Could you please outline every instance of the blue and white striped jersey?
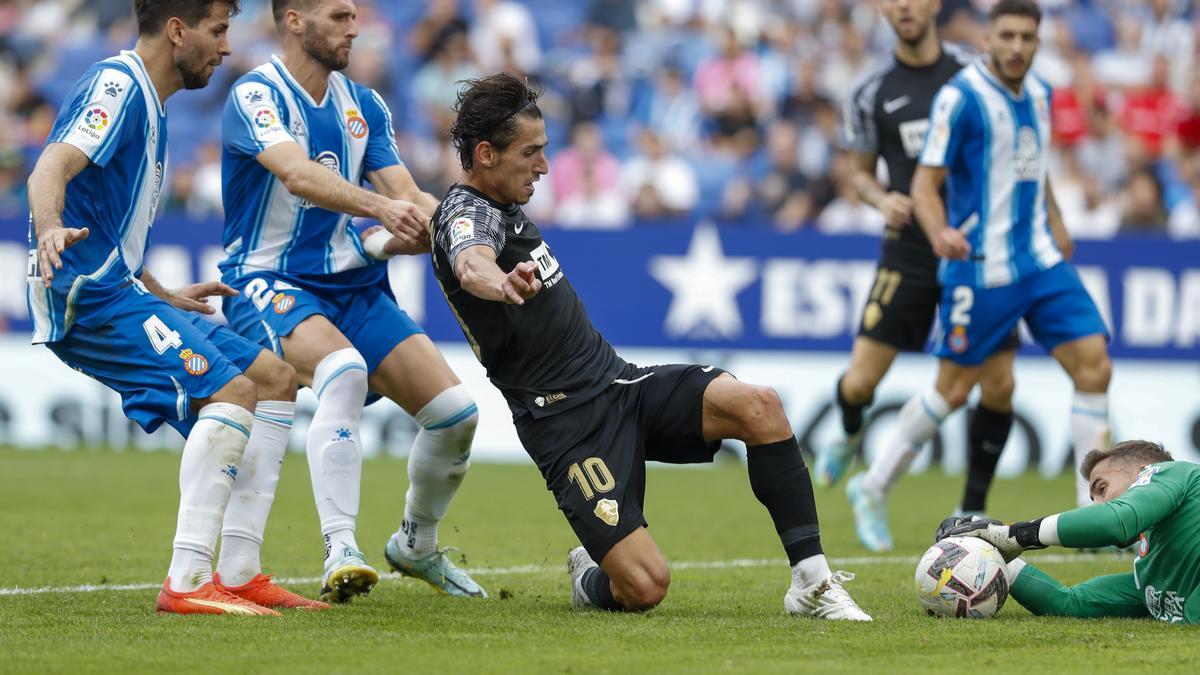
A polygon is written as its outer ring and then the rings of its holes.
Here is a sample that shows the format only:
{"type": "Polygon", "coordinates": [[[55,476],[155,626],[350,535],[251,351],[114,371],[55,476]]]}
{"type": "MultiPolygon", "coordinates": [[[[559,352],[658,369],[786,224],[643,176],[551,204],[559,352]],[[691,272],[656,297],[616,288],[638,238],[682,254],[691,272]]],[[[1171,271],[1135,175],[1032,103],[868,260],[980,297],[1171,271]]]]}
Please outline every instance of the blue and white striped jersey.
{"type": "Polygon", "coordinates": [[[356,234],[350,226],[351,216],[322,209],[288,192],[284,185],[255,159],[259,153],[278,143],[295,142],[307,152],[308,156],[355,185],[362,184],[367,173],[401,163],[395,144],[390,112],[379,94],[335,72],[330,77],[324,100],[318,103],[301,87],[276,56],[238,80],[231,91],[224,110],[222,171],[225,218],[224,241],[227,258],[220,264],[225,278],[234,278],[265,269],[308,279],[363,268],[380,268],[373,271],[382,279],[384,268],[366,255],[356,234]]]}
{"type": "Polygon", "coordinates": [[[93,64],[78,81],[59,111],[47,143],[67,143],[86,153],[91,163],[67,184],[62,219],[65,227],[90,228],[89,236],[65,251],[61,257],[64,268],[56,271],[50,289],[44,286],[39,275],[34,227],[31,218],[29,238],[31,251],[28,278],[27,298],[34,325],[33,343],[60,341],[78,319],[88,325],[103,325],[110,293],[140,274],[166,168],[166,114],[140,57],[134,51],[123,51],[118,55],[93,64]]]}
{"type": "Polygon", "coordinates": [[[933,103],[929,130],[919,164],[947,168],[947,214],[949,225],[961,230],[973,248],[970,260],[942,260],[939,278],[944,285],[1003,286],[1063,261],[1050,230],[1045,195],[1047,172],[1047,151],[1051,137],[1050,115],[1051,87],[1032,73],[1025,76],[1020,97],[1015,95],[990,72],[981,59],[962,70],[940,90],[933,103]]]}

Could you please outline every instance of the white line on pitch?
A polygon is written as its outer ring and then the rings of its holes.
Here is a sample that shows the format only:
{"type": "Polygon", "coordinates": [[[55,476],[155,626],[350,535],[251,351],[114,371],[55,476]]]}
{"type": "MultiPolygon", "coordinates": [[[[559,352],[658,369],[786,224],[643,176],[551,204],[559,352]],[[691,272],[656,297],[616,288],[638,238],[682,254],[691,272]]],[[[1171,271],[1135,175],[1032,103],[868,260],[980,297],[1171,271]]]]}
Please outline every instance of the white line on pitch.
{"type": "MultiPolygon", "coordinates": [[[[139,583],[135,584],[90,584],[67,586],[18,587],[0,588],[0,597],[49,594],[54,593],[90,593],[108,591],[146,591],[160,588],[162,583],[139,583]]],[[[673,570],[721,570],[725,569],[785,566],[783,559],[734,559],[711,561],[680,561],[669,564],[673,570]]],[[[564,565],[521,565],[512,567],[468,568],[468,573],[474,576],[509,576],[564,572],[564,565]]],[[[918,560],[918,556],[864,556],[858,557],[830,558],[830,564],[836,566],[861,566],[915,564],[918,560]]],[[[1120,560],[1120,557],[1109,554],[1043,554],[1027,557],[1032,562],[1049,564],[1105,560],[1120,560]]],[[[276,579],[280,584],[317,584],[324,580],[320,577],[293,577],[276,579]]],[[[381,574],[381,578],[399,579],[400,575],[393,573],[381,574]]]]}

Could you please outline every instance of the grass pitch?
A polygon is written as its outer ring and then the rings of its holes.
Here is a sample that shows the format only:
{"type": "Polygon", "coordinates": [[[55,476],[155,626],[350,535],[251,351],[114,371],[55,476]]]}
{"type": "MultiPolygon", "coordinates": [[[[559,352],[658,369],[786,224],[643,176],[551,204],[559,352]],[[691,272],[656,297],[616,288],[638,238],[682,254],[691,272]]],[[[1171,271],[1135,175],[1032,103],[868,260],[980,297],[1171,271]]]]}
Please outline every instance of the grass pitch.
{"type": "MultiPolygon", "coordinates": [[[[1065,620],[1034,617],[1011,600],[993,621],[935,620],[921,614],[912,593],[914,566],[939,520],[954,509],[963,478],[934,473],[906,478],[892,496],[895,553],[872,557],[854,539],[848,506],[839,489],[818,493],[824,544],[834,565],[859,575],[847,588],[876,621],[868,626],[788,618],[781,610],[789,572],[767,514],[752,496],[743,469],[733,461],[702,469],[651,469],[646,509],[652,532],[674,567],[670,595],[660,608],[643,615],[571,611],[564,556],[575,540],[533,465],[475,465],[442,528],[442,544],[462,547],[461,556],[493,597],[486,601],[465,601],[439,596],[421,582],[387,576],[368,598],[321,613],[288,613],[282,618],[157,616],[152,606],[168,562],[177,504],[178,457],[167,453],[0,450],[0,528],[8,537],[0,563],[0,672],[403,672],[407,673],[878,672],[1024,671],[1031,672],[1195,671],[1200,655],[1195,629],[1140,620],[1065,620]]],[[[296,591],[316,595],[322,550],[305,460],[292,454],[286,462],[264,549],[264,565],[296,591]]],[[[384,571],[383,543],[399,522],[407,480],[403,461],[382,459],[366,461],[358,538],[370,561],[384,571]]],[[[1034,517],[1071,507],[1070,476],[1048,482],[1033,476],[997,482],[990,511],[1004,518],[1034,517]]],[[[1068,583],[1130,568],[1130,558],[1108,555],[1063,557],[1041,566],[1068,583]]]]}

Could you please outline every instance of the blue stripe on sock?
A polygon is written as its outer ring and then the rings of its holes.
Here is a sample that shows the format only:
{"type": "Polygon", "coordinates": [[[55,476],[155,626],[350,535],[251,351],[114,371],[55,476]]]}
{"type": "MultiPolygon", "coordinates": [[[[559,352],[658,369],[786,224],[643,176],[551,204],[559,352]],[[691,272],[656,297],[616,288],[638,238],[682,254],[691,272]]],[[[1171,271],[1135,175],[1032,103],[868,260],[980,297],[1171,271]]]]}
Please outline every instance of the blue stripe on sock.
{"type": "Polygon", "coordinates": [[[368,372],[364,365],[357,363],[350,363],[342,366],[332,373],[325,381],[317,392],[318,399],[322,394],[323,392],[332,381],[347,371],[356,370],[362,371],[364,373],[368,372]]]}
{"type": "Polygon", "coordinates": [[[293,420],[288,418],[273,417],[257,413],[254,416],[256,419],[274,423],[289,427],[293,426],[293,420]]]}
{"type": "Polygon", "coordinates": [[[1077,407],[1073,407],[1071,412],[1074,414],[1081,414],[1095,418],[1107,420],[1107,412],[1101,412],[1084,409],[1077,407]]]}
{"type": "Polygon", "coordinates": [[[924,411],[936,424],[940,425],[944,418],[935,414],[926,401],[922,395],[920,400],[922,407],[924,411]]]}
{"type": "Polygon", "coordinates": [[[430,430],[436,430],[451,427],[477,413],[477,407],[475,403],[471,403],[465,408],[446,420],[424,428],[430,430]]]}
{"type": "Polygon", "coordinates": [[[248,437],[250,434],[249,430],[244,426],[226,417],[213,415],[200,416],[198,421],[209,420],[213,420],[226,425],[239,431],[248,437]]]}

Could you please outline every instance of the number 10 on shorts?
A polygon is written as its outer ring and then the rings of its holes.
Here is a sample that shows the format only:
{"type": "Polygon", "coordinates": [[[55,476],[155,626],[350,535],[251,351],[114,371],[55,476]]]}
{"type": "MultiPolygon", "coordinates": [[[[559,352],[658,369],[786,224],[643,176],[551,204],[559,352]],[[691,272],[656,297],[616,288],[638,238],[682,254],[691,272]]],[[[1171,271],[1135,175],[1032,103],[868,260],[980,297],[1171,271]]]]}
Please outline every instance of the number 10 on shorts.
{"type": "Polygon", "coordinates": [[[615,480],[603,460],[598,457],[591,457],[580,463],[573,463],[568,469],[567,473],[569,481],[578,485],[587,501],[593,499],[597,493],[606,493],[612,490],[616,485],[615,480]]]}

